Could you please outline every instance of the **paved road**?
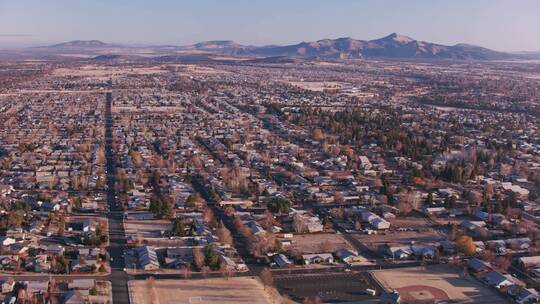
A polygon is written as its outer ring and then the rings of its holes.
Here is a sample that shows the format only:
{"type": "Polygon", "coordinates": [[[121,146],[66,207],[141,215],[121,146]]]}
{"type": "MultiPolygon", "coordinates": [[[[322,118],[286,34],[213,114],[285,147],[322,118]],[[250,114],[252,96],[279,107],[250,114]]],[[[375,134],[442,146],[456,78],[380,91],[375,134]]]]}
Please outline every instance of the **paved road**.
{"type": "MultiPolygon", "coordinates": [[[[106,93],[105,126],[105,143],[106,165],[107,173],[106,178],[107,188],[107,202],[110,210],[107,214],[109,225],[109,244],[108,251],[111,258],[111,274],[106,276],[62,275],[55,275],[52,277],[67,279],[84,279],[92,278],[98,280],[110,280],[112,284],[113,304],[129,304],[129,295],[127,282],[129,278],[124,270],[125,266],[123,254],[126,247],[126,242],[123,224],[123,212],[117,203],[115,198],[116,194],[114,190],[115,176],[115,166],[114,157],[112,149],[112,129],[111,106],[112,97],[111,93],[106,93]]],[[[18,280],[46,280],[51,276],[47,274],[43,275],[4,275],[0,274],[0,278],[7,277],[12,277],[18,280]]]]}
{"type": "Polygon", "coordinates": [[[195,190],[206,200],[207,204],[213,208],[214,214],[218,220],[224,223],[225,227],[231,231],[237,253],[241,256],[249,270],[248,272],[236,274],[242,276],[258,276],[263,268],[266,266],[255,262],[247,247],[246,240],[235,227],[234,222],[230,217],[226,216],[223,210],[212,203],[212,200],[204,184],[204,181],[199,176],[195,176],[192,180],[192,184],[195,190]]]}
{"type": "Polygon", "coordinates": [[[111,281],[112,285],[113,301],[114,304],[129,304],[128,276],[124,271],[125,266],[123,254],[126,244],[123,222],[123,213],[121,208],[115,198],[116,194],[114,188],[116,167],[114,159],[114,154],[112,150],[112,120],[111,113],[112,93],[106,93],[105,124],[105,145],[106,165],[107,173],[106,177],[107,187],[107,200],[110,212],[107,214],[109,225],[109,239],[110,243],[108,250],[111,260],[111,273],[108,277],[111,281]]]}

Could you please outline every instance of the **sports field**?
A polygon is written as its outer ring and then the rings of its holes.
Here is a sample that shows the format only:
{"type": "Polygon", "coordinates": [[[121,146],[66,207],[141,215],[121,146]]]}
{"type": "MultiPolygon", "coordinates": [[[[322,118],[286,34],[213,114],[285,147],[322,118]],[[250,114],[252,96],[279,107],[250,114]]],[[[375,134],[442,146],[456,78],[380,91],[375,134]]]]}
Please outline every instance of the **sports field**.
{"type": "Polygon", "coordinates": [[[258,280],[245,277],[234,277],[232,278],[217,278],[197,280],[153,280],[138,280],[129,282],[129,288],[133,304],[167,304],[171,303],[180,304],[194,304],[233,303],[266,304],[273,303],[258,280]]]}
{"type": "Polygon", "coordinates": [[[374,276],[385,289],[390,290],[394,289],[399,292],[403,301],[407,303],[430,303],[449,300],[453,302],[464,303],[507,303],[504,299],[500,297],[493,291],[473,278],[461,275],[448,266],[442,265],[435,266],[393,269],[373,271],[374,276]]]}

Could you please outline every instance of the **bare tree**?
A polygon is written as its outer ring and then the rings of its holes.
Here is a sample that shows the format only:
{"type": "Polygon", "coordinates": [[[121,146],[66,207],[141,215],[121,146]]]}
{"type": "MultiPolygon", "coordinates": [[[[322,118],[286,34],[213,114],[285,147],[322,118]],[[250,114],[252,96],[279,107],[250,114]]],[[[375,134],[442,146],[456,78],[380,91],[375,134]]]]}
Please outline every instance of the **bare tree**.
{"type": "Polygon", "coordinates": [[[318,304],[322,303],[320,298],[318,296],[314,296],[312,297],[306,297],[303,301],[302,303],[305,304],[318,304]]]}
{"type": "Polygon", "coordinates": [[[149,292],[150,298],[150,302],[151,304],[155,304],[159,303],[158,298],[158,296],[155,287],[156,284],[155,279],[153,276],[150,276],[147,280],[147,287],[149,292]]]}
{"type": "Polygon", "coordinates": [[[312,137],[316,140],[320,140],[324,139],[324,135],[321,129],[317,128],[313,130],[312,137]]]}
{"type": "Polygon", "coordinates": [[[335,203],[343,203],[344,201],[344,197],[342,193],[336,191],[335,193],[334,191],[334,199],[335,203]]]}
{"type": "Polygon", "coordinates": [[[501,257],[496,258],[496,262],[495,262],[499,269],[500,269],[505,272],[506,272],[511,265],[511,261],[508,257],[504,256],[499,256],[501,257]]]}
{"type": "Polygon", "coordinates": [[[231,277],[233,273],[233,269],[230,267],[225,263],[221,263],[220,266],[220,271],[223,276],[223,277],[227,278],[231,277]]]}
{"type": "Polygon", "coordinates": [[[205,266],[201,268],[201,273],[204,278],[206,278],[210,272],[211,271],[210,267],[206,266],[205,266]]]}
{"type": "Polygon", "coordinates": [[[274,217],[272,213],[270,211],[266,210],[264,215],[264,220],[262,224],[265,229],[271,229],[274,223],[274,217]]]}
{"type": "Polygon", "coordinates": [[[193,256],[195,265],[200,271],[204,267],[205,261],[205,257],[201,247],[194,247],[193,250],[193,256]]]}
{"type": "Polygon", "coordinates": [[[273,276],[271,272],[268,268],[263,268],[259,275],[259,276],[266,289],[266,287],[271,286],[272,286],[274,281],[273,276]]]}
{"type": "Polygon", "coordinates": [[[80,185],[80,181],[79,176],[74,174],[71,178],[71,188],[76,191],[79,190],[80,185]]]}
{"type": "Polygon", "coordinates": [[[185,279],[188,279],[190,277],[191,273],[191,271],[189,267],[187,266],[182,266],[180,269],[181,276],[185,279]]]}
{"type": "Polygon", "coordinates": [[[230,231],[225,227],[219,227],[218,229],[217,227],[216,233],[221,243],[230,245],[233,243],[233,239],[230,231]]]}
{"type": "Polygon", "coordinates": [[[203,219],[206,224],[210,226],[215,226],[215,220],[214,213],[211,208],[205,208],[203,214],[203,219]]]}
{"type": "Polygon", "coordinates": [[[235,213],[235,209],[233,207],[229,206],[225,208],[225,214],[230,217],[231,215],[232,217],[235,213]]]}
{"type": "Polygon", "coordinates": [[[409,203],[405,202],[401,202],[398,204],[398,208],[400,212],[400,214],[406,215],[410,213],[413,209],[413,206],[409,203]]]}

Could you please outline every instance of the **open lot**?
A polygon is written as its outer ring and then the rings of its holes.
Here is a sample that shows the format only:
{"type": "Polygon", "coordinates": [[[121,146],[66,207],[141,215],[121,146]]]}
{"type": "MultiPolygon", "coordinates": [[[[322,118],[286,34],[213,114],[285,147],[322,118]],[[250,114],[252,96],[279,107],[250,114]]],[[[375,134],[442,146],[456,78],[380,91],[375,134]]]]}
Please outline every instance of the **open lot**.
{"type": "Polygon", "coordinates": [[[198,280],[155,280],[153,283],[151,280],[129,281],[129,287],[133,304],[145,304],[152,303],[159,304],[176,303],[180,304],[184,303],[188,304],[193,303],[239,303],[262,304],[268,304],[273,302],[266,293],[261,283],[257,280],[245,277],[235,277],[227,279],[223,278],[198,280]]]}
{"type": "Polygon", "coordinates": [[[54,76],[64,77],[68,75],[74,77],[85,77],[97,79],[105,79],[123,77],[127,75],[152,75],[164,73],[165,69],[161,66],[139,67],[114,67],[114,68],[97,65],[85,65],[80,67],[74,68],[58,68],[52,71],[54,76]]]}
{"type": "Polygon", "coordinates": [[[162,231],[166,232],[171,230],[172,226],[171,222],[167,220],[125,220],[124,225],[126,236],[138,237],[142,239],[155,238],[160,238],[162,231]]]}
{"type": "Polygon", "coordinates": [[[275,285],[281,293],[289,296],[292,300],[301,302],[304,298],[309,297],[318,296],[323,302],[342,302],[367,300],[376,298],[365,293],[366,288],[377,290],[379,295],[378,287],[366,273],[349,273],[337,272],[335,273],[327,273],[295,275],[281,275],[274,278],[275,285]]]}
{"type": "Polygon", "coordinates": [[[333,252],[343,248],[354,249],[340,234],[320,233],[316,234],[295,234],[292,240],[292,247],[297,250],[304,254],[327,252],[333,252]]]}
{"type": "Polygon", "coordinates": [[[435,301],[447,301],[449,300],[461,303],[505,303],[504,299],[498,296],[495,292],[474,279],[470,277],[462,277],[454,270],[446,265],[436,265],[438,266],[405,268],[373,271],[375,277],[385,289],[389,290],[396,289],[400,294],[402,299],[407,303],[411,303],[426,302],[431,303],[435,301]]]}
{"type": "Polygon", "coordinates": [[[351,85],[346,83],[331,81],[320,82],[316,81],[286,81],[286,83],[299,87],[303,89],[314,91],[322,91],[326,89],[341,89],[351,85]]]}
{"type": "Polygon", "coordinates": [[[363,243],[372,250],[377,250],[379,246],[389,243],[396,244],[409,244],[413,241],[417,243],[427,243],[440,241],[448,239],[447,235],[439,230],[426,230],[421,232],[415,231],[389,231],[373,235],[369,235],[361,233],[350,234],[363,243]]]}
{"type": "Polygon", "coordinates": [[[141,111],[150,112],[157,112],[164,113],[177,112],[182,110],[182,108],[177,106],[147,106],[141,107],[129,106],[125,106],[120,105],[112,107],[112,111],[115,113],[120,113],[137,112],[141,111]]]}
{"type": "Polygon", "coordinates": [[[419,216],[400,216],[393,219],[388,220],[391,224],[393,229],[399,228],[414,229],[420,230],[424,229],[428,229],[431,228],[432,224],[425,217],[419,216]]]}
{"type": "Polygon", "coordinates": [[[176,72],[177,72],[181,75],[189,75],[187,76],[196,75],[207,75],[224,74],[228,74],[229,72],[227,71],[214,68],[205,66],[195,65],[189,64],[185,64],[179,65],[178,64],[174,65],[168,65],[169,69],[172,66],[176,67],[176,72]]]}

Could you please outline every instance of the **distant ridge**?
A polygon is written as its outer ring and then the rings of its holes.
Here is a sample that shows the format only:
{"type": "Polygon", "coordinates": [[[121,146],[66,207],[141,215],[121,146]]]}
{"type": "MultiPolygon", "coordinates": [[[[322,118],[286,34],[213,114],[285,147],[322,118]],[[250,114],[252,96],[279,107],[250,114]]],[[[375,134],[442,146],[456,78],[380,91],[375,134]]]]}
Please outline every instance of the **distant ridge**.
{"type": "Polygon", "coordinates": [[[217,40],[213,41],[208,41],[197,43],[193,45],[179,47],[183,50],[193,50],[206,52],[226,54],[235,55],[248,55],[256,48],[249,46],[244,46],[233,41],[229,40],[217,40]]]}
{"type": "Polygon", "coordinates": [[[198,43],[194,45],[193,46],[198,49],[220,49],[229,48],[244,47],[239,44],[233,41],[229,40],[219,40],[215,41],[207,41],[198,43]]]}
{"type": "Polygon", "coordinates": [[[123,58],[123,56],[122,55],[114,54],[103,54],[105,55],[100,55],[96,56],[93,58],[91,59],[98,61],[106,61],[115,60],[123,58]]]}
{"type": "Polygon", "coordinates": [[[49,47],[56,48],[68,48],[72,47],[81,48],[105,47],[112,46],[99,40],[74,40],[72,41],[56,44],[49,47]]]}
{"type": "Polygon", "coordinates": [[[274,64],[295,63],[300,63],[305,62],[306,59],[299,57],[278,56],[276,57],[270,57],[258,58],[247,61],[245,62],[252,63],[264,63],[274,64]]]}

